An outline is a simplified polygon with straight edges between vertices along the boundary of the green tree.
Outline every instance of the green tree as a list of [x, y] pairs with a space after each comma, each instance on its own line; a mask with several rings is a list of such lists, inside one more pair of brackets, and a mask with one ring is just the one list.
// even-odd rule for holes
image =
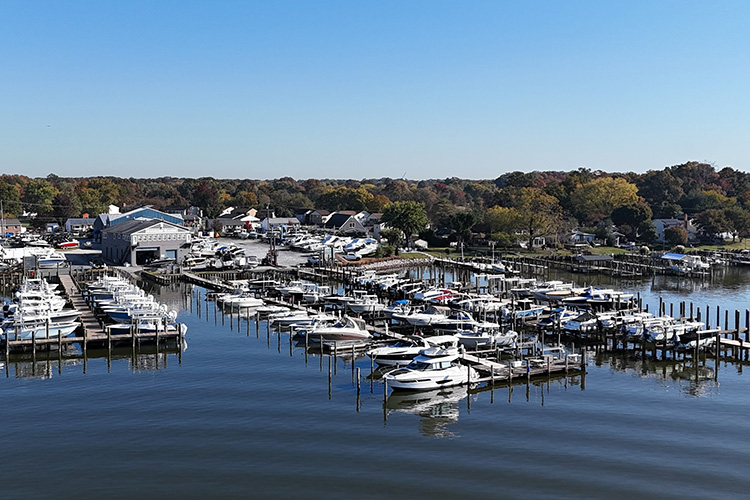
[[424, 207], [421, 203], [410, 201], [397, 201], [389, 205], [384, 209], [382, 221], [386, 223], [393, 228], [400, 229], [404, 233], [407, 244], [408, 244], [412, 235], [422, 230], [428, 225], [428, 221]]
[[21, 200], [19, 187], [17, 184], [8, 182], [3, 179], [0, 179], [0, 198], [3, 202], [3, 209], [6, 215], [18, 216], [22, 211], [20, 201]]
[[390, 246], [398, 247], [403, 237], [403, 232], [399, 229], [392, 228], [390, 229], [384, 229], [380, 232], [381, 238], [386, 240]]
[[742, 237], [750, 233], [750, 211], [743, 209], [737, 205], [733, 207], [730, 207], [724, 210], [724, 214], [728, 222], [729, 228], [733, 236], [733, 240], [737, 240], [737, 237]]
[[465, 241], [469, 239], [471, 235], [471, 230], [477, 222], [477, 216], [471, 211], [463, 210], [455, 213], [449, 218], [448, 225], [449, 228], [454, 231], [460, 241]]

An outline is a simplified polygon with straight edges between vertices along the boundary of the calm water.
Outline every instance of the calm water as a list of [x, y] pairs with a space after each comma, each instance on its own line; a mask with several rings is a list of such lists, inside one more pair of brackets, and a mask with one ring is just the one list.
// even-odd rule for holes
[[[188, 346], [179, 364], [178, 355], [141, 355], [133, 366], [127, 350], [109, 364], [104, 357], [88, 360], [84, 374], [82, 361], [66, 361], [59, 375], [57, 361], [37, 362], [33, 376], [30, 362], [9, 364], [7, 377], [0, 378], [3, 463], [0, 474], [1, 498], [379, 498], [394, 494], [406, 498], [736, 499], [750, 497], [750, 442], [750, 381], [738, 365], [721, 363], [717, 379], [713, 359], [699, 366], [652, 363], [603, 357], [589, 363], [587, 375], [468, 394], [465, 388], [423, 396], [391, 396], [384, 405], [382, 384], [367, 378], [371, 367], [366, 357], [355, 360], [364, 377], [358, 403], [350, 359], [339, 359], [329, 389], [328, 358], [306, 357], [302, 348], [290, 347], [287, 334], [266, 333], [266, 324], [236, 327], [190, 311], [178, 288], [161, 290], [161, 300], [183, 308], [179, 318], [189, 325]], [[748, 308], [748, 275], [733, 269], [722, 278], [706, 285], [669, 279], [628, 285], [655, 308], [660, 295], [667, 301], [689, 300], [702, 305]]]

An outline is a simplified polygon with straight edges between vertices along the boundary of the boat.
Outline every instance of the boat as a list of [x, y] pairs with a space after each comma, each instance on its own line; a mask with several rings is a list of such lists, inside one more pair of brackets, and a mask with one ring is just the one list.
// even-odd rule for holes
[[456, 347], [458, 343], [456, 336], [452, 335], [445, 335], [441, 336], [421, 337], [417, 336], [409, 337], [400, 340], [394, 344], [374, 348], [368, 351], [366, 355], [379, 365], [388, 366], [404, 366], [408, 364], [425, 349], [438, 346], [447, 347]]
[[464, 331], [459, 331], [456, 336], [460, 344], [467, 349], [474, 350], [482, 348], [514, 348], [519, 337], [518, 333], [512, 330], [504, 332], [498, 329], [488, 329], [478, 328], [474, 330]]
[[310, 329], [305, 332], [311, 342], [324, 341], [341, 341], [364, 340], [369, 340], [372, 336], [367, 329], [366, 323], [361, 319], [348, 316], [344, 316], [333, 324], [316, 324]]
[[72, 239], [71, 240], [67, 240], [59, 242], [56, 245], [57, 248], [62, 249], [68, 249], [79, 248], [80, 244], [78, 240]]
[[409, 313], [405, 314], [401, 313], [392, 313], [392, 319], [415, 326], [429, 326], [434, 322], [444, 319], [451, 314], [451, 310], [447, 307], [443, 306], [432, 305], [423, 311], [415, 313]]
[[74, 321], [55, 323], [49, 323], [42, 321], [24, 323], [14, 323], [3, 328], [3, 333], [0, 338], [4, 339], [23, 340], [49, 338], [65, 337], [70, 335], [79, 327], [81, 323]]
[[430, 348], [423, 350], [407, 367], [399, 368], [384, 375], [384, 379], [388, 386], [396, 390], [410, 390], [419, 391], [432, 390], [444, 387], [469, 384], [479, 381], [480, 374], [473, 368], [469, 366], [462, 366], [459, 362], [459, 353], [457, 348]]
[[382, 311], [385, 309], [384, 304], [380, 303], [377, 295], [371, 294], [366, 294], [358, 297], [353, 300], [346, 303], [346, 305], [354, 314], [369, 314]]

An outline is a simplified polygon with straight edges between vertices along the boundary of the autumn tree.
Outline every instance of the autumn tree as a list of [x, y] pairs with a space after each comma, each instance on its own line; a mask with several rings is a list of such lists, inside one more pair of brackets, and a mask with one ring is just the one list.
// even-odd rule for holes
[[560, 220], [562, 215], [562, 211], [557, 199], [538, 188], [522, 188], [520, 192], [516, 208], [519, 215], [519, 226], [527, 231], [528, 239], [528, 248], [531, 248], [535, 237], [552, 233]]
[[393, 228], [399, 229], [404, 233], [407, 244], [408, 244], [412, 235], [424, 229], [429, 222], [426, 215], [423, 205], [417, 202], [409, 201], [398, 201], [392, 203], [385, 208], [383, 214], [382, 221], [386, 223]]
[[686, 245], [688, 242], [688, 232], [681, 226], [671, 226], [664, 230], [664, 240], [673, 246], [680, 245]]
[[634, 204], [638, 201], [638, 188], [633, 184], [622, 178], [603, 176], [595, 179], [577, 188], [571, 195], [571, 202], [574, 212], [580, 220], [586, 220], [590, 223], [594, 223], [611, 216], [613, 210], [619, 206]]

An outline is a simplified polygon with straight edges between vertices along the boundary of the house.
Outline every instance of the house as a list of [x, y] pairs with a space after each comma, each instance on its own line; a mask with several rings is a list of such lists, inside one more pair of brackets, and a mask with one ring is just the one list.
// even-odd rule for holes
[[218, 230], [223, 234], [233, 234], [244, 230], [248, 230], [252, 231], [257, 230], [260, 226], [260, 220], [254, 215], [258, 210], [247, 208], [241, 209], [231, 208], [226, 210], [213, 222], [212, 226]]
[[15, 218], [3, 218], [0, 224], [0, 234], [7, 236], [13, 236], [23, 232], [22, 226], [19, 220]]
[[102, 232], [102, 256], [104, 260], [115, 265], [143, 265], [157, 259], [166, 258], [174, 258], [178, 264], [189, 254], [192, 235], [190, 229], [183, 226], [159, 219], [131, 219], [106, 228]]
[[347, 234], [368, 234], [367, 230], [363, 224], [363, 222], [370, 213], [364, 212], [356, 213], [353, 211], [339, 211], [333, 213], [324, 224], [324, 228]]
[[70, 218], [66, 220], [65, 225], [65, 231], [69, 233], [83, 234], [93, 230], [95, 219], [85, 217], [83, 218]]
[[288, 231], [290, 230], [295, 231], [300, 227], [300, 223], [298, 219], [294, 217], [286, 218], [274, 218], [269, 217], [262, 220], [260, 225], [263, 232], [268, 232], [277, 229], [284, 231]]
[[699, 228], [694, 223], [694, 219], [689, 219], [687, 214], [685, 214], [680, 218], [653, 219], [652, 221], [656, 229], [657, 236], [656, 241], [659, 242], [665, 242], [664, 233], [665, 230], [670, 227], [679, 226], [683, 227], [688, 232], [688, 241], [694, 241], [698, 239]]
[[324, 222], [324, 217], [329, 216], [330, 212], [326, 210], [307, 209], [301, 208], [303, 209], [295, 209], [295, 217], [299, 220], [301, 224], [305, 225], [316, 226], [322, 226]]
[[572, 243], [593, 243], [595, 238], [595, 234], [591, 233], [587, 233], [579, 230], [575, 230], [572, 232], [571, 239]]

